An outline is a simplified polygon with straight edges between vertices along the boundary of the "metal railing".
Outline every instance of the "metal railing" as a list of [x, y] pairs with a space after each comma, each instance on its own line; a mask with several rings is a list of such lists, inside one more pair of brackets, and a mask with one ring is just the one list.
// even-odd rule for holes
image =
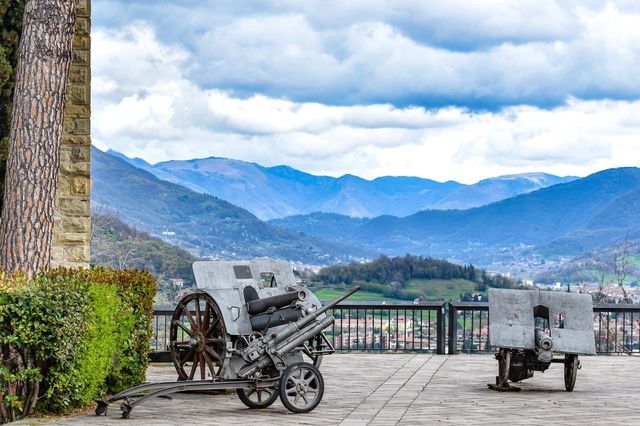
[[[489, 331], [489, 308], [487, 302], [433, 302], [397, 304], [349, 302], [337, 305], [330, 313], [335, 317], [335, 324], [324, 332], [337, 351], [400, 352], [433, 352], [441, 354], [492, 352]], [[640, 305], [622, 304], [596, 304], [594, 308], [594, 332], [597, 354], [640, 354]], [[151, 343], [151, 361], [170, 361], [168, 349], [172, 309], [156, 309], [154, 313], [153, 327], [154, 331]]]
[[599, 353], [624, 353], [629, 354], [636, 353], [640, 353], [640, 305], [614, 304], [596, 304], [594, 307], [594, 324], [596, 344], [596, 351]]
[[150, 357], [152, 362], [171, 362], [171, 357], [169, 351], [170, 333], [170, 329], [172, 317], [174, 310], [172, 309], [154, 309], [154, 317], [152, 325], [153, 329], [153, 333], [151, 341], [151, 350]]
[[488, 327], [489, 307], [487, 302], [450, 302], [447, 307], [448, 315], [448, 331], [447, 335], [448, 345], [448, 353], [453, 354], [457, 352], [475, 352], [490, 351], [489, 334]]
[[335, 319], [334, 325], [325, 333], [337, 351], [352, 351], [435, 352], [441, 354], [445, 354], [445, 331], [444, 310], [446, 302], [429, 302], [412, 304], [354, 303], [339, 304], [331, 312]]
[[[445, 330], [444, 311], [446, 302], [434, 302], [398, 304], [348, 302], [338, 305], [328, 313], [335, 317], [335, 324], [324, 332], [327, 337], [337, 351], [408, 352], [435, 352], [441, 354], [445, 354]], [[171, 361], [168, 350], [170, 328], [173, 309], [155, 309], [152, 327], [154, 331], [151, 343], [151, 361]]]

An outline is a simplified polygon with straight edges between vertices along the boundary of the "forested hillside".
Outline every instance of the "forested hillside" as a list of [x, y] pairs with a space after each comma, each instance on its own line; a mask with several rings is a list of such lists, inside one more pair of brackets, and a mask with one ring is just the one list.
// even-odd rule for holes
[[186, 188], [157, 178], [150, 173], [135, 167], [123, 160], [112, 156], [92, 147], [91, 158], [93, 186], [92, 191], [92, 209], [118, 217], [127, 224], [156, 236], [166, 234], [169, 241], [203, 257], [213, 257], [222, 259], [268, 257], [319, 265], [370, 258], [372, 251], [344, 244], [326, 241], [286, 229], [277, 228], [263, 222], [246, 210], [213, 196], [194, 192]]
[[198, 258], [186, 251], [127, 225], [114, 216], [97, 214], [93, 213], [92, 218], [91, 262], [92, 266], [104, 266], [119, 269], [128, 269], [132, 268], [150, 271], [162, 285], [170, 278], [183, 278], [186, 287], [192, 286], [195, 282], [191, 264]]
[[359, 284], [366, 285], [367, 291], [381, 293], [389, 297], [401, 299], [432, 299], [431, 294], [444, 294], [432, 286], [450, 288], [454, 297], [464, 298], [463, 294], [455, 293], [484, 292], [488, 287], [509, 288], [515, 288], [519, 284], [514, 281], [501, 275], [489, 275], [486, 271], [479, 269], [472, 265], [459, 265], [447, 261], [419, 256], [406, 255], [402, 257], [392, 257], [382, 256], [372, 262], [332, 266], [321, 269], [312, 279], [327, 286], [345, 285], [349, 286]]
[[364, 246], [389, 255], [408, 253], [421, 254], [487, 264], [495, 260], [507, 260], [523, 248], [535, 249], [543, 255], [574, 255], [612, 242], [628, 234], [633, 237], [640, 232], [639, 209], [640, 168], [619, 168], [602, 171], [581, 179], [528, 193], [482, 207], [465, 210], [438, 211], [426, 210], [407, 217], [383, 216], [371, 219], [354, 220], [350, 218], [324, 214], [291, 217], [270, 222], [275, 225], [305, 232], [327, 239]]

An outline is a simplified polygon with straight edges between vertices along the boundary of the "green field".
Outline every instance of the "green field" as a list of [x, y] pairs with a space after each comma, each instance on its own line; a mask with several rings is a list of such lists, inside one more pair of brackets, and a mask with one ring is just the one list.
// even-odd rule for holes
[[[370, 292], [363, 289], [350, 296], [347, 301], [370, 301], [403, 302], [407, 300], [403, 300], [386, 297], [379, 293]], [[347, 291], [347, 289], [327, 288], [323, 288], [321, 289], [312, 289], [315, 295], [322, 301], [331, 301], [338, 297]]]
[[[601, 272], [593, 269], [583, 269], [578, 273], [582, 276], [589, 277], [595, 282], [598, 282], [600, 279]], [[638, 276], [638, 273], [632, 270], [628, 272], [628, 276], [624, 280], [624, 285], [630, 285], [636, 283], [640, 280], [640, 276]], [[617, 285], [617, 279], [615, 275], [611, 273], [606, 273], [604, 279], [605, 284], [610, 285], [608, 284]], [[636, 266], [635, 262], [637, 262], [634, 258], [630, 262], [634, 268], [638, 268], [640, 265]]]
[[415, 279], [410, 281], [406, 288], [408, 289], [421, 291], [427, 300], [459, 300], [462, 293], [475, 293], [475, 284], [474, 282], [462, 279], [446, 280], [436, 280]]
[[[419, 291], [425, 300], [450, 300], [455, 301], [460, 300], [460, 295], [464, 293], [475, 293], [475, 283], [464, 279], [444, 280], [438, 280], [414, 279], [409, 282], [405, 289]], [[353, 301], [372, 301], [405, 302], [408, 301], [395, 298], [386, 297], [382, 294], [366, 290], [366, 283], [362, 289], [350, 297], [348, 300]], [[329, 301], [336, 298], [347, 290], [329, 287], [318, 289], [313, 289], [314, 293], [323, 301]]]

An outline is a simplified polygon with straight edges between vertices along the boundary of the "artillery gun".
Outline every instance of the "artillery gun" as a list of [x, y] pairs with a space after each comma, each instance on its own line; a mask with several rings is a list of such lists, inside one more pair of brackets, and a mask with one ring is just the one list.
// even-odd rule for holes
[[[593, 327], [593, 310], [591, 295], [532, 290], [517, 290], [489, 289], [489, 333], [492, 346], [499, 348], [496, 357], [498, 361], [498, 374], [495, 385], [489, 384], [490, 388], [502, 391], [520, 389], [509, 385], [509, 381], [518, 382], [533, 377], [534, 371], [546, 371], [552, 363], [560, 363], [564, 365], [564, 374], [565, 390], [573, 391], [576, 382], [577, 372], [581, 367], [578, 355], [595, 355], [595, 343]], [[553, 357], [557, 353], [562, 357]]]
[[[186, 296], [178, 304], [171, 319], [169, 348], [179, 381], [149, 383], [131, 388], [103, 401], [98, 401], [95, 415], [106, 414], [109, 403], [121, 401], [122, 418], [129, 418], [133, 408], [151, 398], [189, 391], [235, 390], [243, 403], [250, 408], [259, 409], [268, 407], [279, 397], [286, 408], [293, 412], [304, 413], [311, 411], [321, 402], [324, 390], [324, 380], [319, 370], [323, 356], [334, 352], [334, 348], [322, 332], [336, 321], [326, 312], [357, 291], [356, 286], [324, 307], [312, 292], [296, 283], [291, 267], [287, 262], [270, 260], [248, 261], [200, 261], [192, 264], [198, 290]], [[310, 362], [304, 362], [303, 356], [309, 358]]]

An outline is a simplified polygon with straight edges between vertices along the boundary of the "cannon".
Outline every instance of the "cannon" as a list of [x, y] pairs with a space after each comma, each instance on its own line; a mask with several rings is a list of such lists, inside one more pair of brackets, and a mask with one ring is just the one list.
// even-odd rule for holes
[[134, 407], [153, 397], [160, 397], [180, 392], [197, 391], [235, 390], [241, 401], [249, 408], [258, 409], [269, 407], [278, 397], [287, 409], [296, 413], [310, 412], [321, 402], [324, 391], [324, 381], [319, 369], [323, 356], [334, 352], [334, 348], [322, 332], [336, 321], [326, 312], [360, 289], [356, 286], [324, 306], [310, 290], [297, 284], [291, 267], [286, 261], [266, 260], [247, 261], [198, 261], [193, 264], [197, 290], [181, 299], [173, 312], [169, 333], [169, 351], [178, 376], [178, 381], [149, 383], [128, 389], [106, 400], [97, 401], [96, 415], [105, 414], [109, 403], [121, 401], [122, 418], [129, 418]]
[[573, 391], [576, 382], [577, 372], [581, 367], [578, 355], [595, 355], [595, 341], [593, 327], [593, 308], [591, 295], [534, 290], [516, 290], [490, 289], [488, 294], [489, 298], [489, 333], [492, 346], [497, 348], [498, 373], [495, 384], [489, 384], [490, 388], [501, 391], [510, 390], [518, 391], [519, 387], [509, 386], [509, 381], [518, 382], [533, 377], [534, 371], [544, 372], [554, 363], [564, 364], [564, 381], [566, 391]]

